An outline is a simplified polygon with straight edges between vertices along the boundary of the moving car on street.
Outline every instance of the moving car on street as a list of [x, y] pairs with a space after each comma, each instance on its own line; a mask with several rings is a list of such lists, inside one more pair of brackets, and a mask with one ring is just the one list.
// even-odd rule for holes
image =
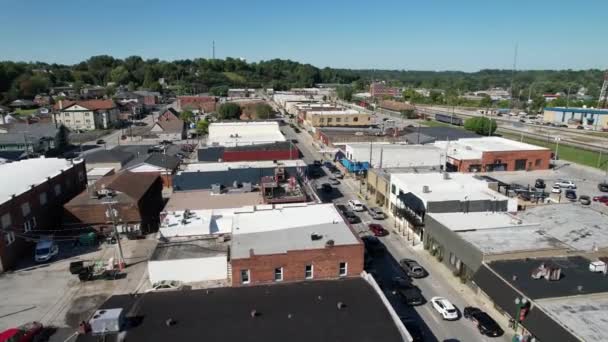
[[104, 145], [106, 142], [102, 139], [100, 139], [96, 141], [96, 144], [99, 145]]
[[458, 311], [454, 305], [450, 301], [445, 298], [441, 297], [431, 297], [431, 303], [433, 307], [441, 316], [445, 320], [458, 320], [459, 316]]
[[382, 220], [386, 218], [386, 216], [380, 208], [376, 207], [371, 207], [373, 208], [369, 208], [369, 213], [372, 218], [376, 220]]
[[419, 265], [417, 261], [410, 259], [400, 259], [399, 263], [408, 276], [412, 277], [413, 278], [423, 278], [427, 276], [428, 276], [428, 272], [420, 265]]
[[348, 201], [348, 205], [353, 211], [360, 212], [361, 212], [365, 210], [365, 208], [362, 203], [358, 200], [350, 200]]
[[463, 316], [467, 319], [473, 321], [476, 325], [481, 334], [491, 337], [498, 337], [503, 335], [504, 331], [500, 327], [489, 315], [478, 308], [474, 307], [465, 307], [463, 312]]
[[378, 224], [373, 224], [373, 223], [368, 225], [369, 230], [371, 231], [374, 236], [384, 236], [389, 235], [389, 233], [382, 225]]
[[544, 180], [539, 178], [540, 179], [536, 179], [535, 184], [535, 188], [540, 189], [544, 189], [546, 188], [546, 184]]

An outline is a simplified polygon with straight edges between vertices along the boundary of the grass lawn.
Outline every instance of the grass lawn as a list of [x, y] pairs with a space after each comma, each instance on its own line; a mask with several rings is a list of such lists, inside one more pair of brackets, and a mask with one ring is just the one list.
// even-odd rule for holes
[[36, 109], [17, 109], [15, 112], [15, 114], [20, 115], [29, 115], [36, 112], [38, 110]]
[[[589, 166], [596, 168], [598, 167], [599, 152], [596, 152], [583, 149], [577, 147], [560, 144], [558, 152], [560, 159], [570, 161], [579, 164]], [[555, 152], [556, 142], [539, 139], [535, 139], [524, 137], [523, 142], [548, 148]], [[603, 152], [599, 169], [604, 169], [608, 160], [608, 155]], [[520, 136], [515, 134], [502, 133], [503, 137], [513, 140], [520, 141]]]
[[246, 79], [242, 76], [236, 73], [232, 72], [223, 72], [224, 75], [233, 82], [244, 83], [246, 82]]

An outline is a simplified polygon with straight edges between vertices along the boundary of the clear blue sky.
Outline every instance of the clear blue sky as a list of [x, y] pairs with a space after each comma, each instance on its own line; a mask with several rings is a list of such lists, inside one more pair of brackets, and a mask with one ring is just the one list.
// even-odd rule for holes
[[519, 46], [518, 69], [579, 69], [608, 67], [608, 53], [606, 17], [608, 0], [551, 1], [545, 0], [460, 0], [389, 0], [385, 1], [355, 0], [296, 1], [254, 0], [175, 0], [169, 1], [147, 0], [61, 0], [57, 1], [13, 0], [0, 0], [0, 60], [44, 61], [71, 64], [99, 54], [107, 54], [122, 58], [132, 55], [169, 60], [211, 56], [211, 41], [216, 40], [216, 57], [242, 57], [250, 61], [284, 58], [312, 64], [319, 67], [335, 67], [421, 70], [458, 70], [473, 71], [485, 68], [512, 68], [515, 43]]

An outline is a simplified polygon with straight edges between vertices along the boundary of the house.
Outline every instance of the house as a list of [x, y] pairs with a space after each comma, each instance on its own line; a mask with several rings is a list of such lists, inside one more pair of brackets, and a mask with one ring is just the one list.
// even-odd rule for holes
[[53, 98], [54, 99], [61, 99], [59, 98], [67, 99], [65, 98], [71, 99], [76, 98], [78, 94], [77, 95], [76, 89], [75, 89], [71, 86], [58, 86], [56, 87], [52, 87], [50, 90], [50, 94]]
[[159, 176], [150, 174], [137, 174], [125, 171], [101, 178], [94, 184], [64, 205], [64, 223], [70, 227], [76, 226], [93, 228], [101, 232], [108, 232], [112, 230], [112, 222], [106, 213], [109, 207], [115, 210], [115, 214], [120, 226], [120, 231], [140, 230], [144, 233], [155, 232], [159, 224], [159, 215], [163, 207], [162, 190], [162, 184]]
[[27, 109], [36, 108], [37, 104], [30, 100], [19, 99], [12, 101], [9, 105], [9, 107], [16, 109]]
[[139, 103], [142, 97], [138, 95], [133, 92], [126, 91], [122, 91], [117, 93], [113, 96], [113, 98], [118, 104], [135, 103]]
[[55, 147], [55, 138], [58, 131], [54, 124], [48, 123], [38, 123], [34, 124], [18, 123], [14, 123], [0, 129], [0, 150], [7, 151], [22, 151], [28, 153], [44, 153]]
[[475, 138], [465, 138], [452, 141], [436, 141], [434, 145], [447, 152], [446, 170], [450, 172], [481, 172], [504, 171], [519, 171], [544, 170], [549, 169], [552, 153], [550, 149], [499, 137], [479, 137]]
[[144, 160], [128, 168], [130, 172], [138, 174], [151, 174], [160, 176], [163, 184], [163, 186], [172, 188], [172, 182], [173, 176], [177, 171], [181, 161], [178, 157], [160, 153], [152, 153]]
[[545, 101], [546, 102], [550, 102], [561, 97], [561, 94], [559, 93], [554, 93], [556, 94], [550, 93], [546, 93], [542, 95]]
[[216, 162], [223, 161], [227, 162], [242, 161], [282, 160], [296, 159], [300, 159], [300, 152], [296, 145], [289, 141], [282, 141], [266, 144], [243, 145], [231, 146], [210, 146], [204, 147], [198, 150], [198, 162]]
[[119, 110], [119, 116], [120, 120], [127, 121], [135, 120], [143, 118], [145, 111], [143, 105], [137, 102], [127, 102], [123, 103], [120, 103], [117, 105]]
[[145, 108], [157, 105], [158, 104], [161, 97], [161, 93], [157, 92], [143, 90], [139, 90], [139, 91], [132, 92], [136, 95], [140, 96], [140, 104], [142, 104]]
[[[152, 293], [141, 296], [119, 295], [110, 297], [99, 309], [122, 309], [126, 319], [132, 321], [134, 315], [145, 318], [136, 325], [126, 325], [123, 331], [106, 333], [103, 338], [108, 342], [123, 340], [135, 342], [154, 341], [208, 341], [239, 342], [245, 339], [268, 342], [353, 341], [374, 341], [393, 342], [412, 341], [411, 337], [382, 292], [364, 277], [332, 281], [311, 281], [278, 285], [251, 286], [242, 288], [223, 288]], [[77, 336], [76, 342], [95, 342], [100, 337], [90, 333]]]
[[216, 109], [216, 98], [211, 96], [177, 96], [177, 111], [192, 110], [197, 110], [206, 113], [214, 112]]
[[160, 140], [174, 141], [186, 139], [186, 125], [184, 121], [180, 119], [175, 120], [158, 120], [151, 129], [150, 132], [158, 136]]
[[103, 97], [106, 93], [106, 88], [101, 86], [91, 86], [87, 87], [83, 87], [80, 91], [81, 96], [86, 99], [98, 99]]
[[286, 141], [286, 137], [282, 134], [276, 121], [254, 121], [250, 122], [214, 122], [209, 125], [207, 143], [208, 146], [236, 146], [260, 144], [266, 144]]
[[[2, 230], [0, 242], [0, 272], [11, 269], [18, 265], [21, 258], [32, 259], [34, 243], [27, 237], [37, 238], [48, 229], [52, 230], [59, 226], [61, 219], [61, 209], [63, 205], [83, 190], [86, 186], [86, 173], [84, 163], [55, 158], [33, 158], [0, 165], [0, 178], [2, 182], [0, 189], [0, 229]], [[37, 230], [37, 234], [29, 233], [33, 230]]]
[[117, 105], [111, 100], [95, 100], [77, 101], [59, 100], [54, 106], [54, 110], [53, 121], [58, 124], [62, 124], [71, 129], [78, 130], [84, 130], [107, 129], [112, 127], [119, 120], [119, 111]]
[[163, 113], [159, 115], [157, 121], [166, 121], [179, 120], [180, 114], [174, 108], [170, 107], [168, 107]]
[[50, 106], [53, 102], [53, 100], [51, 96], [47, 94], [37, 94], [34, 98], [33, 102], [38, 106], [42, 107], [45, 106]]

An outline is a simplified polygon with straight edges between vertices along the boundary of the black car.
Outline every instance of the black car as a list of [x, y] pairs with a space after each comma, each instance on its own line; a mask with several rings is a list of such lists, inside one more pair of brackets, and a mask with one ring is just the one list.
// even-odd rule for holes
[[352, 224], [356, 224], [361, 222], [361, 219], [353, 212], [349, 210], [347, 210], [343, 212], [343, 214], [348, 223]]
[[545, 189], [546, 187], [545, 181], [542, 179], [536, 179], [535, 184], [535, 188], [540, 189]]
[[481, 334], [491, 337], [496, 337], [501, 336], [505, 333], [500, 327], [489, 315], [478, 308], [472, 307], [465, 307], [463, 314], [465, 318], [470, 320], [477, 324], [478, 329]]
[[590, 196], [585, 195], [581, 195], [579, 198], [579, 202], [583, 205], [589, 205], [591, 204], [591, 200]]
[[332, 184], [327, 183], [323, 183], [321, 186], [321, 190], [326, 193], [330, 193], [334, 190], [333, 189], [331, 185]]
[[401, 320], [403, 324], [412, 338], [412, 342], [420, 342], [424, 341], [424, 335], [422, 331], [417, 322], [407, 317], [400, 317]]
[[417, 261], [410, 259], [402, 259], [399, 263], [406, 273], [409, 276], [413, 278], [423, 278], [427, 276], [428, 276], [428, 272], [420, 265], [419, 265]]
[[313, 166], [317, 167], [321, 167], [322, 166], [322, 162], [319, 160], [314, 160], [313, 162]]
[[349, 210], [347, 208], [345, 205], [341, 204], [337, 204], [336, 206], [337, 210], [341, 213], [343, 213]]
[[384, 253], [385, 249], [385, 247], [382, 243], [377, 237], [373, 236], [365, 236], [361, 238], [368, 253], [372, 255], [375, 254], [379, 254]]
[[106, 143], [103, 139], [100, 139], [96, 141], [97, 146], [98, 145], [102, 145]]
[[411, 281], [400, 277], [393, 278], [393, 289], [394, 293], [401, 296], [407, 305], [415, 306], [424, 304], [424, 299], [419, 288], [411, 283]]
[[570, 200], [575, 201], [577, 198], [576, 192], [573, 190], [570, 189], [565, 191], [565, 197]]
[[608, 183], [599, 183], [598, 186], [598, 190], [602, 192], [608, 192]]

